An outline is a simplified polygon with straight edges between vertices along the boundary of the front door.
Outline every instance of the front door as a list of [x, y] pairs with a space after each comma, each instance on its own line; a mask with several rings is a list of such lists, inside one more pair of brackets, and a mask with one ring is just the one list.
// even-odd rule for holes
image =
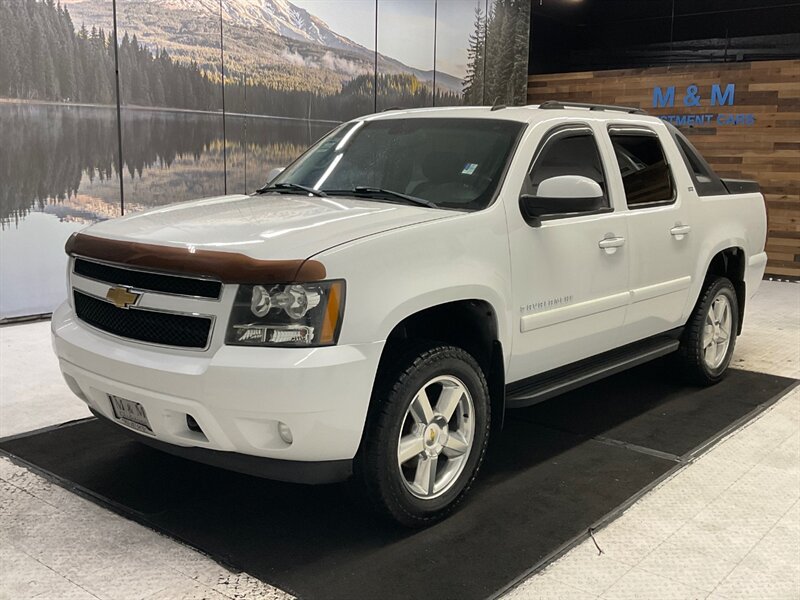
[[618, 345], [619, 330], [624, 321], [629, 295], [628, 279], [629, 262], [627, 217], [607, 189], [607, 170], [598, 147], [598, 136], [604, 133], [588, 123], [570, 123], [560, 125], [548, 131], [535, 149], [529, 149], [533, 160], [520, 192], [535, 195], [539, 184], [550, 177], [572, 175], [588, 177], [599, 183], [604, 192], [606, 207], [593, 214], [576, 215], [567, 213], [544, 218], [540, 227], [531, 227], [524, 221], [516, 203], [506, 202], [511, 249], [513, 294], [516, 323], [512, 355], [507, 377], [509, 383], [612, 349]]

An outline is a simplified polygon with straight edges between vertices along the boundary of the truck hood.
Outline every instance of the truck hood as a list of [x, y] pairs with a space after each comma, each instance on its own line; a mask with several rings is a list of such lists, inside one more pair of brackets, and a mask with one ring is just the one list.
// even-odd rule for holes
[[325, 198], [296, 195], [269, 195], [231, 195], [171, 205], [96, 224], [87, 231], [89, 235], [136, 242], [241, 253], [256, 259], [303, 259], [340, 244], [400, 227], [453, 216], [457, 213], [429, 208], [339, 197]]

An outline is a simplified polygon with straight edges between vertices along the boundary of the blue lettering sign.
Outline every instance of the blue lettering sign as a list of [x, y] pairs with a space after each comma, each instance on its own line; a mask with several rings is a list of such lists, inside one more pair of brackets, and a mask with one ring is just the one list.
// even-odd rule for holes
[[700, 106], [701, 99], [699, 94], [697, 85], [693, 84], [687, 87], [686, 95], [684, 97], [683, 102], [685, 106], [690, 107], [696, 107]]
[[734, 106], [735, 88], [735, 84], [731, 83], [726, 86], [724, 93], [722, 93], [719, 84], [713, 84], [711, 91], [711, 106], [720, 105], [726, 105]]
[[665, 93], [660, 86], [655, 86], [653, 89], [653, 102], [652, 106], [655, 108], [663, 108], [667, 106], [671, 107], [674, 106], [675, 86], [669, 86]]
[[720, 113], [717, 118], [717, 125], [752, 126], [755, 122], [755, 117], [752, 113], [746, 114], [730, 114]]
[[751, 126], [755, 124], [756, 120], [755, 115], [751, 113], [735, 114], [722, 113], [716, 114], [707, 113], [705, 114], [681, 114], [661, 115], [659, 118], [680, 127], [685, 126], [693, 127], [694, 126]]
[[[683, 114], [661, 115], [661, 119], [679, 126], [751, 126], [755, 124], [757, 118], [752, 113], [736, 114], [722, 113], [716, 114], [710, 113], [702, 114], [697, 113], [693, 114]], [[711, 106], [733, 106], [735, 102], [735, 83], [723, 84], [711, 84], [710, 102]], [[659, 86], [653, 86], [652, 103], [653, 108], [675, 107], [675, 100], [676, 86], [672, 85], [663, 87]], [[703, 93], [697, 84], [686, 85], [685, 92], [681, 99], [684, 106], [688, 108], [701, 108], [704, 103]]]

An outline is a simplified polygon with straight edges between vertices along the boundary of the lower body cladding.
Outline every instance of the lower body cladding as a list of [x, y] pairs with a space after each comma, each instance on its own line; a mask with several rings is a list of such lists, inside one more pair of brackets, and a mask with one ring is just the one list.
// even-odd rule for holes
[[86, 402], [93, 413], [128, 430], [142, 442], [174, 454], [213, 465], [284, 481], [322, 484], [347, 478], [352, 471], [352, 460], [358, 450], [383, 343], [317, 348], [258, 348], [222, 346], [215, 352], [193, 355], [121, 341], [91, 329], [80, 323], [66, 303], [52, 315], [53, 344], [64, 378], [73, 392]]

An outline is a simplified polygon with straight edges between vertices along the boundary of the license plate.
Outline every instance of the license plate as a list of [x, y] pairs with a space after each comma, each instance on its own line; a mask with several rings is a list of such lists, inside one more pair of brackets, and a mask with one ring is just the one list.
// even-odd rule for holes
[[112, 395], [109, 396], [115, 416], [118, 420], [129, 427], [141, 432], [152, 434], [153, 432], [144, 408], [142, 405], [136, 402]]

